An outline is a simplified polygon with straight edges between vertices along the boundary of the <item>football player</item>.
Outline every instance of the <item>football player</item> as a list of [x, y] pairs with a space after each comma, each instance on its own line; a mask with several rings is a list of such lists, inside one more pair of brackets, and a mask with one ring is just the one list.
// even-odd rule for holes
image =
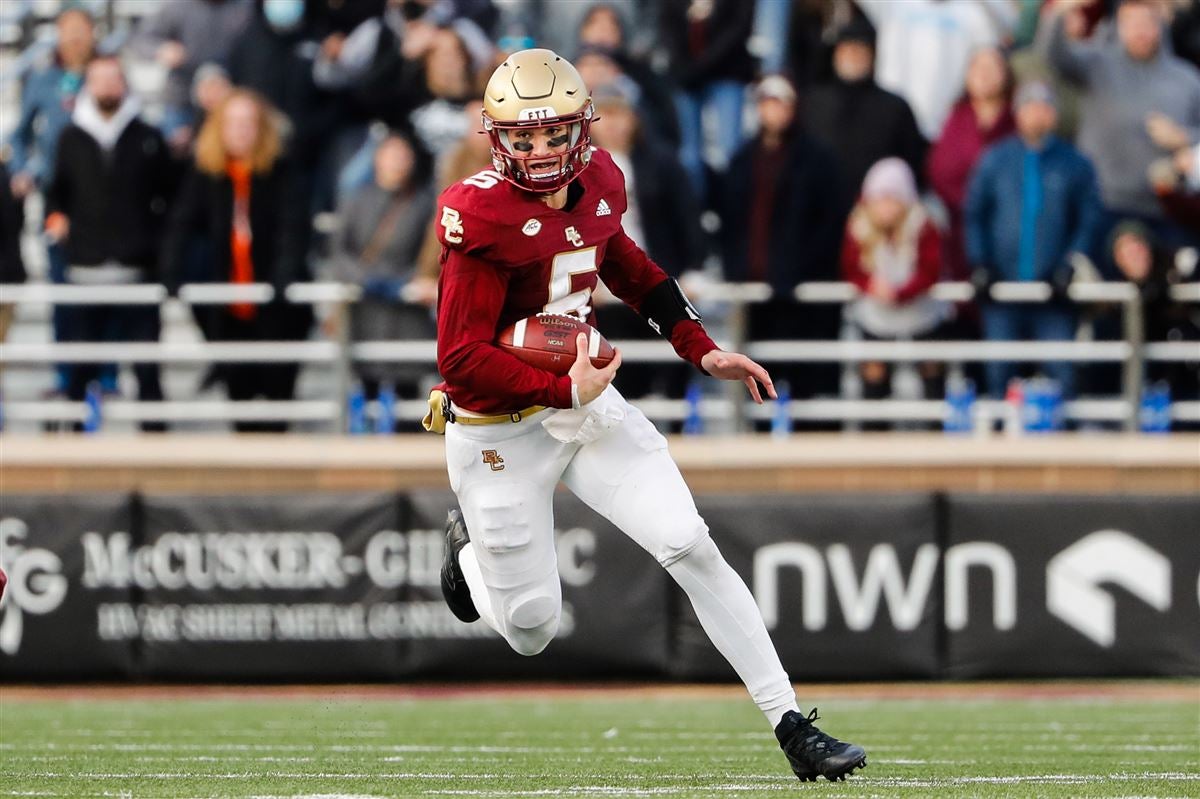
[[481, 618], [522, 655], [539, 654], [555, 635], [560, 621], [561, 595], [553, 537], [552, 496], [559, 481], [650, 553], [686, 592], [708, 636], [734, 668], [769, 721], [798, 778], [839, 780], [866, 763], [864, 749], [829, 737], [798, 711], [795, 695], [748, 588], [720, 554], [659, 432], [609, 384], [620, 364], [619, 352], [605, 368], [592, 367], [583, 334], [576, 341], [577, 357], [568, 374], [560, 376], [529, 365], [496, 346], [497, 333], [521, 319], [540, 313], [566, 314], [593, 323], [591, 295], [599, 279], [673, 345], [678, 355], [713, 377], [744, 382], [755, 402], [776, 395], [767, 371], [744, 355], [718, 350], [680, 289], [621, 229], [626, 204], [625, 180], [609, 155], [589, 143], [593, 112], [589, 93], [574, 66], [547, 49], [517, 51], [496, 69], [484, 92], [483, 129], [490, 138], [493, 166], [450, 186], [440, 197], [434, 224], [443, 247], [438, 318], [438, 365], [445, 382], [432, 394], [426, 427], [445, 434], [449, 478], [462, 510], [450, 514], [442, 576], [443, 595], [456, 617], [469, 623]]

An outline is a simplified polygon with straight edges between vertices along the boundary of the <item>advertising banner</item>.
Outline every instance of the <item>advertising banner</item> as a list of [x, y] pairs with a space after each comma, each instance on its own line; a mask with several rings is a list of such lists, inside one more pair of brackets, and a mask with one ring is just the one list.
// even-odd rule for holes
[[[521, 657], [483, 623], [464, 624], [453, 617], [441, 597], [440, 580], [446, 512], [457, 503], [449, 492], [329, 493], [294, 495], [5, 495], [0, 510], [0, 560], [10, 579], [0, 610], [0, 678], [7, 680], [138, 678], [194, 680], [309, 680], [661, 678], [731, 680], [736, 676], [705, 635], [684, 593], [654, 559], [566, 491], [555, 495], [555, 539], [564, 606], [558, 635], [538, 657]], [[795, 680], [1200, 674], [1200, 498], [1162, 496], [898, 495], [702, 495], [696, 501], [718, 547], [747, 584], [789, 673]]]
[[139, 588], [138, 601], [107, 609], [140, 647], [143, 673], [155, 678], [312, 679], [384, 678], [397, 674], [404, 644], [384, 610], [399, 598], [407, 573], [398, 541], [403, 542], [397, 496], [388, 493], [204, 496], [149, 495], [142, 499], [144, 534], [140, 546], [131, 549], [112, 539], [107, 544], [101, 583]]
[[6, 495], [0, 501], [0, 561], [10, 579], [0, 607], [0, 675], [7, 679], [47, 679], [77, 677], [120, 677], [135, 672], [136, 643], [121, 633], [102, 609], [111, 604], [127, 604], [133, 601], [133, 587], [129, 584], [106, 584], [97, 579], [97, 558], [103, 541], [115, 539], [129, 542], [133, 533], [130, 496], [122, 494]]
[[[750, 586], [787, 671], [793, 679], [841, 679], [936, 676], [939, 666], [940, 560], [934, 500], [927, 495], [829, 497], [810, 495], [770, 496], [698, 496], [697, 505], [724, 557]], [[733, 672], [709, 642], [684, 595], [676, 589], [677, 613], [671, 672], [687, 679], [733, 678]]]
[[947, 501], [946, 601], [947, 673], [953, 677], [1000, 676], [1049, 676], [1168, 675], [1200, 673], [1200, 498], [1152, 496], [1035, 496], [951, 495]]

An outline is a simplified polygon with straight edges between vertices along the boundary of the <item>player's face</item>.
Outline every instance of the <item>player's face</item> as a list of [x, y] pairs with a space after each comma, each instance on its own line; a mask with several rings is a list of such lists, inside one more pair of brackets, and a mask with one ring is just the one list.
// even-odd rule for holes
[[566, 153], [570, 145], [570, 131], [567, 125], [555, 125], [547, 127], [517, 130], [509, 132], [509, 138], [514, 154], [521, 158], [528, 159], [525, 163], [530, 176], [536, 179], [540, 176], [549, 176], [554, 174], [563, 166], [560, 156]]

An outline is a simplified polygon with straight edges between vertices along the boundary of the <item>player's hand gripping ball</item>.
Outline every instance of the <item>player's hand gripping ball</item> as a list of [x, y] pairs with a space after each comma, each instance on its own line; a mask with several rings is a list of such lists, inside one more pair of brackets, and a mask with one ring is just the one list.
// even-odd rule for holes
[[613, 360], [614, 348], [594, 327], [571, 316], [547, 313], [541, 313], [521, 320], [501, 332], [497, 340], [499, 348], [510, 353], [525, 363], [561, 376], [567, 374], [576, 358], [576, 338], [580, 332], [588, 335], [588, 352], [592, 366], [598, 369], [606, 366]]

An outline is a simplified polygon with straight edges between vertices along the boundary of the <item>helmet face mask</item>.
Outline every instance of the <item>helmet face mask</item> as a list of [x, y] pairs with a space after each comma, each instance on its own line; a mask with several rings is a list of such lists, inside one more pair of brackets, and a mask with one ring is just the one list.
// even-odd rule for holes
[[[567, 117], [538, 120], [533, 124], [513, 124], [495, 121], [484, 114], [484, 127], [490, 138], [494, 168], [510, 182], [525, 190], [540, 193], [557, 191], [574, 180], [590, 160], [590, 136], [588, 132], [592, 110], [589, 102], [585, 112]], [[563, 152], [539, 153], [535, 155], [531, 144], [520, 139], [517, 134], [523, 130], [545, 130], [555, 127], [564, 128], [566, 132], [552, 138], [545, 143], [554, 150], [565, 145]], [[532, 165], [554, 160], [558, 163], [550, 170], [535, 170]]]
[[[571, 64], [549, 50], [533, 49], [512, 54], [494, 73], [484, 93], [483, 127], [490, 140], [494, 167], [507, 181], [524, 190], [537, 193], [552, 193], [571, 183], [590, 162], [591, 148], [589, 131], [594, 111], [583, 81]], [[564, 129], [545, 143], [553, 150], [566, 145], [564, 152], [534, 155], [532, 143], [517, 135], [522, 131], [556, 128]], [[556, 158], [557, 162], [550, 170], [533, 168]]]

